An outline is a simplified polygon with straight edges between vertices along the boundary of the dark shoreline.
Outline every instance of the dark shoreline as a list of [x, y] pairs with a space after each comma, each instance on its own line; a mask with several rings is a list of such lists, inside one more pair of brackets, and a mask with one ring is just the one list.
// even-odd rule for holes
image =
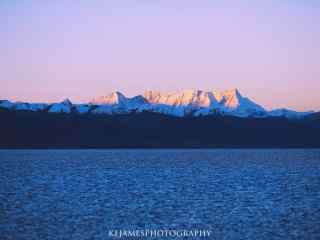
[[194, 117], [178, 118], [165, 115], [150, 113], [119, 115], [97, 115], [87, 114], [83, 115], [75, 114], [53, 114], [37, 112], [28, 112], [0, 111], [0, 149], [140, 149], [178, 149], [244, 149], [248, 148], [261, 149], [278, 148], [276, 149], [320, 148], [320, 118], [310, 118], [298, 120], [291, 120], [284, 118], [242, 118], [216, 115], [204, 117]]
[[2, 147], [1, 145], [0, 150], [5, 150], [103, 150], [147, 150], [145, 151], [151, 150], [149, 151], [156, 150], [210, 150], [263, 150], [301, 150], [305, 149], [312, 150], [319, 150], [320, 148], [320, 147], [265, 147], [219, 147], [215, 148], [203, 147], [152, 147], [99, 147], [67, 147], [69, 146], [63, 147]]

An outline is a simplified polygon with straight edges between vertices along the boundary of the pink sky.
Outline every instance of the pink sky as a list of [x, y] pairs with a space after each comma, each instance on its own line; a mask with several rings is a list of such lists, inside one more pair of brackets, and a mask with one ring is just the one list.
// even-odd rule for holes
[[250, 3], [246, 0], [232, 1], [162, 1], [158, 3], [154, 1], [49, 1], [26, 1], [22, 2], [5, 0], [0, 2], [0, 64], [1, 68], [0, 81], [0, 99], [46, 102], [59, 101], [67, 97], [76, 102], [86, 102], [97, 96], [117, 90], [129, 96], [142, 93], [146, 90], [172, 91], [191, 88], [204, 90], [238, 88], [245, 95], [267, 108], [285, 107], [300, 110], [320, 110], [320, 4], [314, 1], [285, 0], [281, 1], [269, 0]]

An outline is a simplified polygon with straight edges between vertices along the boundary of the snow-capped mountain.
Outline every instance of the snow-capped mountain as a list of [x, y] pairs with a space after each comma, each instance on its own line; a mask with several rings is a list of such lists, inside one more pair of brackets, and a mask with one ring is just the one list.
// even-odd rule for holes
[[15, 105], [15, 104], [7, 100], [1, 100], [0, 103], [0, 107], [8, 109], [13, 109]]
[[115, 92], [95, 98], [88, 103], [80, 104], [74, 104], [68, 99], [59, 103], [45, 104], [41, 104], [17, 102], [14, 103], [7, 100], [0, 101], [0, 108], [18, 111], [22, 110], [27, 111], [46, 111], [50, 113], [71, 113], [84, 114], [88, 113], [97, 114], [120, 114], [136, 112], [153, 112], [180, 117], [191, 116], [204, 116], [216, 114], [243, 117], [283, 117], [293, 119], [302, 118], [313, 112], [298, 112], [286, 109], [279, 109], [268, 111], [261, 106], [244, 96], [237, 90], [237, 89], [234, 89], [222, 92], [195, 90], [187, 90], [170, 93], [154, 91], [147, 91], [142, 95], [135, 96], [130, 98], [119, 92]]
[[113, 92], [105, 96], [101, 96], [97, 98], [95, 98], [89, 103], [96, 105], [125, 105], [127, 101], [127, 99], [122, 93], [118, 92]]
[[87, 113], [91, 110], [92, 106], [89, 104], [74, 104], [74, 108], [77, 113], [83, 114]]
[[183, 107], [187, 106], [195, 108], [206, 107], [217, 107], [218, 103], [212, 93], [199, 90], [185, 90], [185, 91], [173, 93], [167, 93], [161, 94], [163, 93], [153, 91], [149, 91], [145, 92], [144, 96], [147, 101], [152, 104], [163, 104], [171, 106], [178, 106]]
[[0, 107], [12, 110], [17, 110], [17, 111], [21, 110], [28, 111], [41, 111], [47, 108], [48, 104], [42, 103], [34, 103], [16, 102], [14, 103], [7, 100], [4, 100], [0, 101]]
[[281, 108], [283, 109], [276, 109], [268, 112], [268, 116], [275, 117], [285, 117], [291, 119], [299, 119], [304, 117], [315, 112], [312, 111], [308, 112], [299, 112], [287, 109]]
[[55, 103], [50, 106], [48, 110], [48, 112], [53, 113], [71, 113], [72, 105], [71, 101], [68, 99], [66, 99], [60, 103]]
[[119, 92], [113, 92], [113, 93], [93, 99], [90, 103], [91, 104], [96, 106], [92, 111], [92, 113], [104, 113], [108, 114], [125, 113], [129, 113], [133, 111], [142, 111], [147, 108], [148, 102], [144, 97], [140, 95], [130, 98], [128, 98], [121, 93]]
[[153, 107], [152, 109], [157, 112], [173, 114], [173, 115], [182, 116], [189, 114], [196, 116], [206, 115], [216, 113], [246, 117], [265, 113], [265, 109], [249, 99], [242, 96], [236, 88], [225, 92], [215, 92], [217, 91], [208, 92], [197, 90], [190, 90], [174, 93], [167, 93], [163, 94], [159, 92], [148, 91], [143, 95]]
[[241, 117], [254, 116], [261, 116], [265, 114], [266, 110], [261, 106], [255, 103], [251, 100], [249, 98], [243, 97], [237, 89], [233, 89], [221, 93], [215, 92], [213, 93], [215, 97], [219, 102], [219, 105], [222, 106], [220, 111], [226, 114], [233, 115]]
[[48, 105], [49, 104], [37, 103], [27, 103], [17, 102], [15, 105], [15, 110], [19, 110], [34, 111], [41, 111], [45, 109]]

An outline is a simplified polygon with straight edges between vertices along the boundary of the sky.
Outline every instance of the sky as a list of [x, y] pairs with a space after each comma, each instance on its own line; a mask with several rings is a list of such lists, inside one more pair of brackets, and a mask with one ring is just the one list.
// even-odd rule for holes
[[165, 0], [161, 1], [141, 0], [119, 0], [115, 1], [101, 0], [57, 0], [53, 1], [33, 0], [0, 0], [0, 99], [35, 102], [54, 102], [69, 98], [75, 102], [88, 102], [94, 97], [104, 95], [117, 90], [128, 96], [140, 94], [147, 90], [176, 91], [185, 89], [220, 90], [238, 88], [242, 94], [269, 109], [284, 107], [300, 111], [320, 109], [320, 1], [316, 0], [210, 0]]

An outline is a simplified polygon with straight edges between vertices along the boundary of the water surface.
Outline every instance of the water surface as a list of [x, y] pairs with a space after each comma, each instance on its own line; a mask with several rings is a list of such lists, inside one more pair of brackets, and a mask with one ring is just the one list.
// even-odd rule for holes
[[108, 239], [108, 230], [113, 229], [211, 229], [213, 239], [320, 239], [320, 150], [17, 150], [0, 150], [0, 239]]

